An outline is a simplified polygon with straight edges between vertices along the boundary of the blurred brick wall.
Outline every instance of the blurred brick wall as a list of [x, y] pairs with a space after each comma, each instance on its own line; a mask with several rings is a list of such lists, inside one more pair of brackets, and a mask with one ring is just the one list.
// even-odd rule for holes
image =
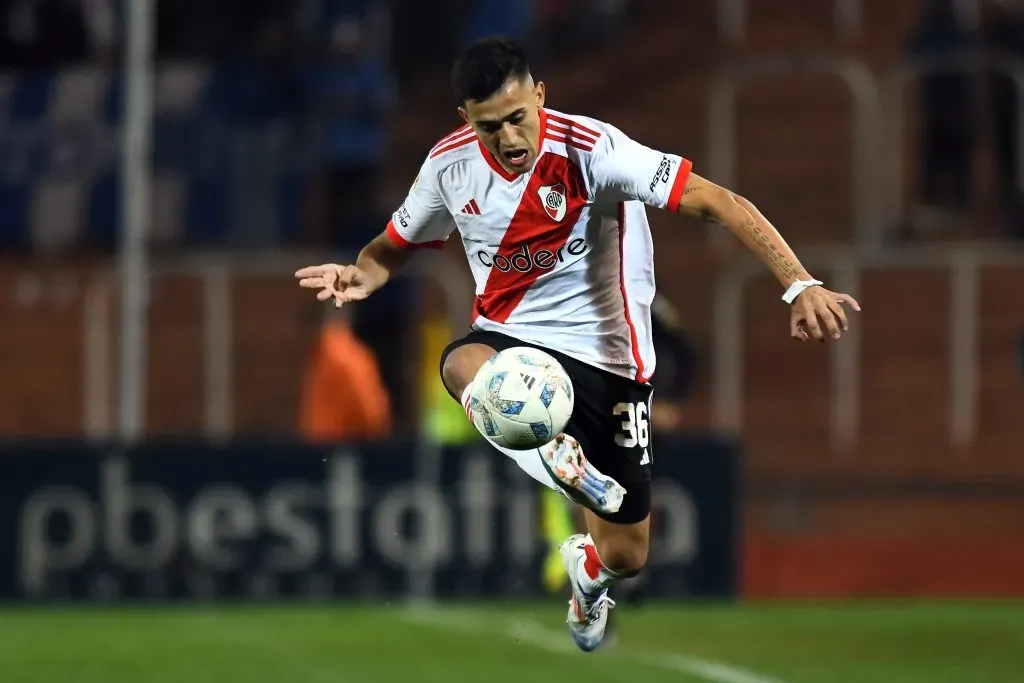
[[[11, 262], [0, 264], [0, 377], [0, 436], [79, 437], [85, 432], [87, 298], [97, 283], [109, 279], [109, 265], [45, 263], [31, 266]], [[289, 436], [294, 433], [302, 372], [317, 331], [319, 308], [294, 285], [289, 272], [278, 277], [242, 278], [231, 286], [233, 340], [231, 345], [233, 426], [241, 434]], [[153, 280], [149, 312], [146, 429], [154, 435], [199, 436], [205, 428], [203, 292], [201, 280], [194, 277], [166, 277]], [[106, 325], [99, 325], [106, 335], [111, 426], [116, 426], [116, 394], [117, 290], [99, 285], [107, 305]]]

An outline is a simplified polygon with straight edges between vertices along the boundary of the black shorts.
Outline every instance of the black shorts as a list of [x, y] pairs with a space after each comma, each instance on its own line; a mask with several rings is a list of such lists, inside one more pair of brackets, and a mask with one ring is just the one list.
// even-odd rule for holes
[[564, 431], [579, 442], [587, 459], [602, 473], [615, 479], [628, 491], [619, 512], [608, 515], [597, 513], [601, 518], [614, 523], [629, 524], [640, 522], [649, 515], [651, 503], [651, 464], [653, 460], [649, 418], [652, 387], [605, 371], [539, 345], [521, 341], [498, 332], [474, 331], [448, 345], [439, 360], [442, 376], [446, 359], [452, 351], [466, 344], [482, 344], [499, 351], [518, 346], [538, 348], [553, 356], [563, 367], [572, 381], [574, 392], [573, 414]]

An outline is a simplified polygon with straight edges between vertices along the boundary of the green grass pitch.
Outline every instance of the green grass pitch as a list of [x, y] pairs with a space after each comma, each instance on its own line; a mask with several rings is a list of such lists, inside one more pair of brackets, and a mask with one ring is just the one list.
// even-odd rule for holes
[[523, 604], [460, 604], [434, 608], [317, 606], [34, 609], [0, 607], [0, 681], [14, 683], [393, 683], [541, 683], [577, 680], [600, 683], [1004, 683], [1024, 680], [1024, 603], [875, 603], [771, 605], [653, 605], [618, 609], [620, 636], [614, 648], [587, 656], [574, 650], [564, 626], [564, 601]]

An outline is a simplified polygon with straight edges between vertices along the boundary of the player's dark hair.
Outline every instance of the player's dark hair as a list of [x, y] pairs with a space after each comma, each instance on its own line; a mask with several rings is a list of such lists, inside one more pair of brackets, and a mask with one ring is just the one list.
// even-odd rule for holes
[[454, 96], [460, 106], [469, 101], [485, 101], [511, 79], [523, 79], [531, 73], [524, 49], [512, 40], [500, 37], [493, 37], [477, 41], [464, 48], [456, 58], [452, 71], [451, 80]]

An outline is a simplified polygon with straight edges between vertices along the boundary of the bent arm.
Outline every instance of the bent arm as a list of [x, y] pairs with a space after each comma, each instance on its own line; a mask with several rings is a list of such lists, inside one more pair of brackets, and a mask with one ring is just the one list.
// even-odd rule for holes
[[795, 282], [813, 280], [782, 236], [751, 202], [727, 189], [717, 185], [698, 175], [690, 173], [678, 207], [678, 212], [695, 216], [724, 225], [767, 265], [783, 287], [787, 288]]
[[367, 244], [360, 252], [355, 264], [367, 277], [366, 285], [370, 292], [375, 291], [384, 285], [390, 278], [407, 264], [415, 254], [415, 250], [404, 248], [396, 244], [391, 236], [386, 231], [381, 233]]

